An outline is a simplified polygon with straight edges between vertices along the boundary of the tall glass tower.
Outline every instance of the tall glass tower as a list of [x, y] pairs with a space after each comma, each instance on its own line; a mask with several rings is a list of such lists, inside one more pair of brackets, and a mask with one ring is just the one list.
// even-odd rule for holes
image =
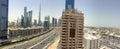
[[7, 32], [8, 28], [7, 30], [8, 26], [8, 0], [0, 0], [0, 39], [7, 39]]
[[41, 15], [41, 5], [40, 3], [39, 13], [38, 22], [38, 26], [42, 26]]
[[65, 6], [65, 10], [68, 10], [69, 8], [74, 9], [74, 0], [66, 0]]

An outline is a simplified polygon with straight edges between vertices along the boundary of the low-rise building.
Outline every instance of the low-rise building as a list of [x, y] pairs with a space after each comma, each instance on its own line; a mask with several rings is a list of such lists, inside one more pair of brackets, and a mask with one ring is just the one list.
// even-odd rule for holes
[[43, 27], [33, 27], [29, 28], [9, 28], [8, 35], [8, 39], [14, 42], [17, 41], [22, 40], [28, 38], [29, 40], [29, 38], [39, 35], [42, 31], [43, 33]]

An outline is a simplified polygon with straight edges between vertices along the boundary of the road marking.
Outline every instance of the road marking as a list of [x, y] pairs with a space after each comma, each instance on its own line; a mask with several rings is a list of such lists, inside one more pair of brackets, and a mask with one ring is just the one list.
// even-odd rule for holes
[[[40, 42], [26, 49], [30, 49], [38, 45], [43, 42], [50, 37], [51, 36], [47, 37], [48, 38], [44, 39]], [[54, 32], [54, 34], [55, 34], [55, 33]]]

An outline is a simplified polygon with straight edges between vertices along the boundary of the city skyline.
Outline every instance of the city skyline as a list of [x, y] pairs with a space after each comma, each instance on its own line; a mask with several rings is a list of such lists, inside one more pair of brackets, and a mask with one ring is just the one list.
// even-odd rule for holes
[[120, 8], [119, 6], [120, 4], [118, 0], [113, 1], [113, 0], [72, 0], [31, 0], [10, 0], [0, 0], [0, 49], [120, 49], [120, 23], [117, 23], [117, 21], [120, 21], [119, 17], [120, 15]]
[[[119, 0], [114, 0], [116, 1], [112, 0], [105, 0], [103, 3], [103, 0], [98, 1], [94, 0], [88, 1], [90, 0], [76, 0], [75, 5], [76, 5], [75, 8], [77, 8], [77, 9], [82, 11], [84, 13], [85, 17], [85, 26], [97, 26], [101, 27], [99, 26], [106, 27], [118, 27], [119, 29], [120, 23], [116, 23], [116, 21], [119, 21], [119, 18], [120, 14], [118, 14], [119, 12], [119, 7], [120, 9], [119, 4], [120, 6]], [[52, 0], [39, 0], [35, 1], [31, 0], [16, 0], [18, 1], [14, 0], [11, 0], [9, 4], [10, 4], [9, 7], [10, 5], [9, 12], [9, 21], [14, 21], [18, 17], [22, 16], [20, 15], [23, 14], [23, 7], [26, 6], [29, 8], [31, 9], [29, 10], [33, 10], [33, 21], [35, 18], [36, 20], [39, 15], [39, 13], [38, 9], [39, 11], [39, 5], [41, 1], [41, 7], [42, 9], [41, 18], [43, 22], [45, 16], [49, 16], [57, 18], [60, 18], [61, 17], [61, 13], [65, 7], [66, 6], [63, 6], [65, 2], [64, 1], [64, 0], [57, 1], [55, 0], [50, 1]]]

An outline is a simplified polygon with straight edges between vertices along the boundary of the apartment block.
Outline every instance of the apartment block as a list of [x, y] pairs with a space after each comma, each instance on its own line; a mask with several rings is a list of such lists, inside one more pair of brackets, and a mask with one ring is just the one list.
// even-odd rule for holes
[[67, 10], [63, 11], [62, 16], [62, 21], [61, 19], [62, 23], [61, 22], [62, 26], [61, 24], [61, 29], [60, 42], [60, 49], [83, 49], [83, 36], [84, 32], [83, 34], [84, 22], [84, 14], [81, 12], [77, 10], [70, 8]]

